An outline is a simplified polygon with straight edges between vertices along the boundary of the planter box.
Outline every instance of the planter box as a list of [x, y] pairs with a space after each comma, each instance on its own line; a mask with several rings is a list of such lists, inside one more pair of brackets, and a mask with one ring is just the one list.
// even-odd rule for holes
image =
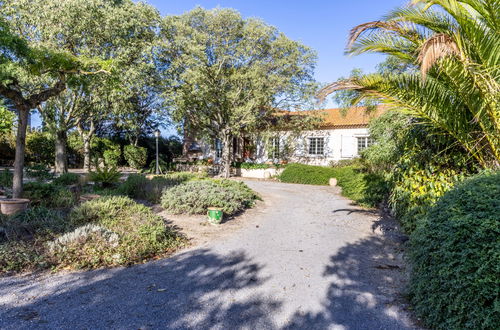
[[283, 172], [283, 169], [269, 168], [265, 169], [238, 169], [238, 172], [239, 176], [246, 178], [265, 179], [271, 179], [269, 178], [275, 177], [279, 175]]

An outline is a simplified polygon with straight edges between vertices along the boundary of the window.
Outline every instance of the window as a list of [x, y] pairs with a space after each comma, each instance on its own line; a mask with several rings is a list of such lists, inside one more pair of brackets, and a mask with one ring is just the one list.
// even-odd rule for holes
[[217, 158], [221, 158], [222, 156], [222, 152], [223, 148], [222, 143], [220, 139], [216, 139], [215, 142], [215, 157]]
[[311, 137], [310, 139], [309, 137], [308, 154], [311, 155], [323, 155], [324, 153], [324, 138], [322, 137]]
[[280, 156], [280, 141], [279, 137], [275, 137], [271, 139], [271, 147], [270, 158], [272, 158], [274, 160], [279, 160]]
[[357, 140], [357, 145], [358, 153], [359, 153], [370, 146], [374, 144], [374, 142], [373, 138], [369, 137], [358, 137]]

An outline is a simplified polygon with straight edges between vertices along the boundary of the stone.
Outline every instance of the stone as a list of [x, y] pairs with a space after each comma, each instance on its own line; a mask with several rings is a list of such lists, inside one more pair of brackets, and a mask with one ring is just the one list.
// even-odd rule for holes
[[337, 186], [337, 179], [335, 178], [330, 178], [329, 183], [330, 186]]

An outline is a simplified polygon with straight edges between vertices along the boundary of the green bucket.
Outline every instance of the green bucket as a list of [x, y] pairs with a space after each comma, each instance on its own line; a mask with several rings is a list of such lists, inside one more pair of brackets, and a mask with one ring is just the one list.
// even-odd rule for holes
[[208, 208], [208, 219], [210, 223], [216, 224], [220, 224], [222, 220], [223, 216], [223, 212], [221, 208], [215, 208], [211, 207], [213, 208]]

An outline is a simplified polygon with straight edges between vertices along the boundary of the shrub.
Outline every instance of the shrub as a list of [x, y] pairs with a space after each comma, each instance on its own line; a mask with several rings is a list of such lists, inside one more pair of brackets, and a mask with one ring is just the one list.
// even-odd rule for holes
[[228, 215], [232, 215], [252, 206], [258, 197], [255, 193], [242, 182], [227, 180], [202, 180], [187, 182], [166, 190], [164, 192], [161, 199], [161, 205], [170, 212], [176, 213], [199, 214], [205, 214], [208, 207], [217, 207], [222, 208], [223, 212]]
[[124, 151], [124, 155], [126, 160], [131, 167], [135, 169], [142, 169], [146, 166], [147, 158], [147, 150], [146, 148], [130, 145], [126, 145]]
[[272, 165], [263, 163], [256, 163], [244, 162], [242, 163], [235, 163], [234, 162], [233, 167], [245, 169], [267, 169], [271, 167], [272, 167]]
[[423, 218], [429, 209], [442, 196], [458, 182], [464, 179], [464, 175], [452, 169], [440, 168], [429, 169], [408, 168], [400, 172], [396, 171], [398, 179], [394, 182], [389, 199], [389, 205], [407, 233], [411, 233], [416, 227], [419, 220]]
[[147, 207], [137, 203], [127, 197], [112, 196], [101, 198], [84, 203], [72, 211], [69, 216], [69, 224], [75, 229], [72, 233], [63, 235], [49, 244], [50, 257], [52, 262], [60, 267], [83, 268], [95, 268], [104, 266], [127, 265], [145, 260], [149, 258], [169, 252], [182, 243], [183, 239], [175, 232], [166, 226], [162, 218], [156, 215]]
[[335, 177], [336, 172], [331, 168], [318, 166], [314, 166], [301, 164], [289, 164], [282, 173], [279, 178], [281, 182], [292, 183], [304, 184], [323, 185], [329, 185], [329, 179]]
[[48, 165], [53, 164], [55, 155], [55, 141], [53, 136], [48, 132], [42, 132], [34, 130], [27, 133], [26, 140], [26, 161], [35, 163]]
[[290, 164], [285, 169], [279, 178], [283, 182], [304, 184], [325, 185], [329, 184], [330, 178], [336, 178], [338, 186], [342, 187], [342, 195], [351, 199], [361, 205], [371, 207], [377, 206], [385, 199], [388, 194], [389, 188], [383, 177], [376, 174], [365, 172], [360, 166], [330, 167], [326, 167], [297, 164]]
[[467, 180], [443, 195], [417, 227], [411, 238], [409, 256], [413, 266], [410, 285], [410, 297], [419, 316], [423, 318], [429, 327], [440, 329], [497, 329], [500, 322], [500, 288], [498, 281], [500, 277], [500, 172], [478, 175]]
[[89, 175], [90, 182], [91, 181], [105, 188], [113, 186], [113, 184], [117, 183], [119, 180], [121, 175], [119, 171], [117, 171], [115, 167], [104, 167], [102, 168], [98, 167], [95, 172], [91, 172]]
[[103, 152], [103, 156], [104, 162], [106, 166], [114, 167], [118, 166], [119, 160], [120, 162], [121, 153], [120, 146], [118, 145], [111, 145], [109, 149], [108, 149]]
[[68, 186], [72, 185], [79, 184], [80, 180], [80, 175], [73, 173], [66, 173], [62, 174], [53, 180], [53, 184], [64, 186]]
[[[158, 166], [159, 164], [159, 169], [160, 173], [164, 174], [175, 169], [175, 165], [174, 163], [170, 163], [162, 159], [159, 159]], [[148, 169], [147, 172], [151, 174], [155, 174], [156, 172], [156, 160], [152, 160], [154, 161], [151, 161]]]
[[64, 187], [53, 184], [38, 182], [29, 182], [24, 185], [23, 197], [30, 199], [32, 205], [38, 206], [42, 206], [52, 208], [68, 208], [73, 206], [75, 202], [76, 197], [71, 191]]
[[13, 175], [8, 169], [4, 169], [4, 170], [0, 172], [0, 187], [12, 187], [13, 181]]
[[46, 258], [43, 251], [43, 248], [33, 244], [33, 242], [25, 241], [10, 241], [5, 243], [0, 244], [0, 273], [11, 272], [29, 271], [47, 267], [48, 265]]
[[52, 253], [56, 251], [64, 251], [68, 246], [75, 245], [82, 245], [90, 241], [95, 239], [99, 239], [105, 242], [105, 245], [110, 245], [108, 246], [114, 247], [118, 246], [119, 242], [119, 236], [115, 233], [104, 228], [100, 226], [92, 224], [88, 224], [77, 228], [71, 232], [64, 234], [48, 244], [48, 246]]
[[3, 235], [5, 240], [9, 241], [13, 241], [33, 238], [35, 235], [40, 236], [47, 236], [52, 237], [57, 234], [64, 232], [67, 227], [67, 224], [61, 214], [55, 211], [42, 207], [35, 207], [9, 217], [7, 217], [2, 221]]
[[196, 174], [181, 172], [179, 173], [175, 173], [162, 176], [156, 176], [151, 179], [146, 178], [144, 175], [136, 174], [129, 175], [126, 181], [118, 187], [116, 191], [118, 194], [125, 195], [132, 198], [147, 200], [154, 203], [159, 203], [163, 190], [166, 188], [172, 187], [186, 181], [202, 177]]
[[334, 173], [338, 181], [338, 186], [342, 187], [342, 195], [354, 201], [360, 205], [370, 207], [376, 207], [385, 200], [389, 193], [389, 188], [388, 184], [381, 175], [365, 172], [361, 168], [350, 166], [340, 167], [335, 169]]
[[27, 166], [25, 169], [27, 176], [31, 178], [35, 179], [38, 181], [44, 181], [52, 179], [53, 175], [51, 172], [51, 169], [46, 166], [42, 164], [35, 164], [37, 165]]

